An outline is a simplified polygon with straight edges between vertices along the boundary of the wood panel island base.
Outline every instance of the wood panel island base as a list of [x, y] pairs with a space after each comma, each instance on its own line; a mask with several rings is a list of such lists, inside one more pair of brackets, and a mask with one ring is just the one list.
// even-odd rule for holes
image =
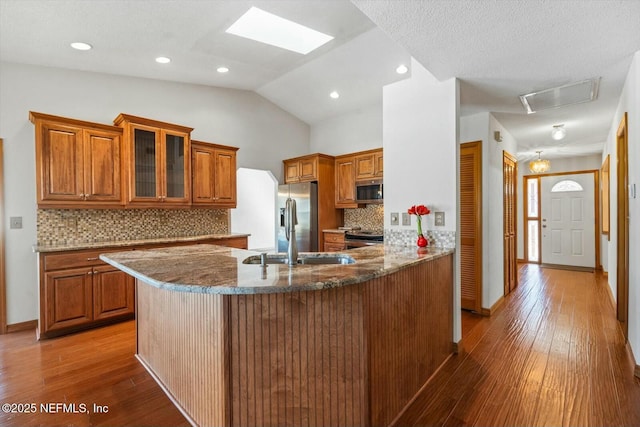
[[103, 260], [137, 277], [137, 356], [193, 425], [209, 426], [381, 426], [391, 424], [431, 376], [452, 352], [453, 262], [452, 250], [432, 249], [425, 253], [416, 253], [416, 249], [390, 246], [370, 247], [347, 251], [357, 262], [349, 265], [301, 265], [290, 268], [284, 265], [247, 265], [241, 261], [256, 252], [206, 245], [102, 255]]

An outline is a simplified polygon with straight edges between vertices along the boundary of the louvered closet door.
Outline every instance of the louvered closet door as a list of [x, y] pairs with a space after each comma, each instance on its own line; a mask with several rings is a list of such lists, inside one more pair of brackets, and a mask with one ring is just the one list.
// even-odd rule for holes
[[481, 312], [482, 278], [482, 178], [481, 141], [462, 144], [460, 151], [460, 226], [461, 244], [460, 251], [461, 273], [461, 308]]
[[517, 264], [516, 241], [516, 201], [517, 164], [515, 157], [503, 150], [503, 183], [504, 187], [503, 194], [503, 206], [504, 244], [503, 248], [504, 252], [504, 295], [506, 295], [515, 289], [517, 285]]

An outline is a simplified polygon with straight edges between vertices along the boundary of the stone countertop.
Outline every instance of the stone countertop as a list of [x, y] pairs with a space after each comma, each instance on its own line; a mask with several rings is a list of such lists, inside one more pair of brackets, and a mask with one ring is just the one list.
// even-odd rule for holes
[[135, 240], [108, 241], [96, 242], [76, 242], [65, 244], [56, 244], [54, 245], [40, 244], [33, 245], [33, 252], [54, 252], [89, 249], [96, 249], [125, 247], [158, 244], [184, 242], [195, 242], [203, 240], [216, 239], [224, 239], [240, 237], [247, 237], [251, 234], [235, 233], [230, 234], [216, 234], [192, 236], [172, 237], [155, 238]]
[[242, 294], [275, 293], [318, 290], [354, 284], [393, 273], [414, 264], [424, 262], [453, 253], [453, 249], [430, 248], [419, 251], [414, 247], [378, 245], [343, 251], [357, 261], [348, 265], [297, 265], [291, 268], [287, 265], [271, 264], [264, 268], [259, 265], [242, 264], [245, 258], [260, 254], [257, 252], [206, 244], [198, 245], [104, 254], [99, 256], [102, 260], [143, 281], [158, 288], [179, 292], [225, 294]]
[[321, 230], [325, 233], [333, 233], [340, 234], [344, 234], [349, 230], [341, 229], [323, 229], [325, 230]]

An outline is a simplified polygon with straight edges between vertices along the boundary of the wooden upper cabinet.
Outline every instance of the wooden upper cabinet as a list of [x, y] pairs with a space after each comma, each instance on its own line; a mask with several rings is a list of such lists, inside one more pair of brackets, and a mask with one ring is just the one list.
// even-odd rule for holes
[[193, 169], [192, 184], [192, 201], [193, 205], [206, 206], [236, 207], [237, 203], [236, 180], [236, 156], [237, 148], [196, 141], [192, 141], [192, 165]]
[[340, 208], [349, 207], [356, 207], [356, 189], [355, 185], [356, 169], [356, 164], [355, 157], [351, 155], [336, 157], [335, 164], [335, 181], [336, 207]]
[[155, 207], [168, 206], [182, 206], [191, 204], [191, 150], [190, 133], [194, 129], [182, 126], [138, 117], [125, 114], [121, 114], [114, 120], [114, 124], [123, 128], [124, 136], [126, 181], [127, 185], [126, 198], [127, 204], [141, 206]]
[[311, 155], [292, 159], [284, 160], [285, 183], [305, 182], [318, 181], [318, 155]]
[[35, 125], [37, 193], [39, 207], [74, 207], [121, 206], [122, 202], [121, 181], [121, 140], [122, 130], [117, 127], [31, 112], [30, 119]]
[[355, 157], [356, 181], [361, 180], [379, 178], [383, 177], [383, 158], [382, 149], [375, 150], [356, 155]]

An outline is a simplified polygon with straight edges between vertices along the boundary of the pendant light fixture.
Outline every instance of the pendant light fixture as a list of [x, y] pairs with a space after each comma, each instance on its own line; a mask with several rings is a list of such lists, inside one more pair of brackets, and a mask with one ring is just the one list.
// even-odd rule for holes
[[564, 128], [564, 124], [560, 124], [558, 125], [554, 125], [551, 133], [551, 137], [555, 140], [562, 140], [566, 135], [566, 129]]
[[539, 174], [546, 172], [550, 169], [550, 164], [549, 160], [542, 160], [540, 156], [542, 151], [535, 151], [538, 155], [538, 159], [534, 160], [529, 163], [529, 168], [532, 173]]

